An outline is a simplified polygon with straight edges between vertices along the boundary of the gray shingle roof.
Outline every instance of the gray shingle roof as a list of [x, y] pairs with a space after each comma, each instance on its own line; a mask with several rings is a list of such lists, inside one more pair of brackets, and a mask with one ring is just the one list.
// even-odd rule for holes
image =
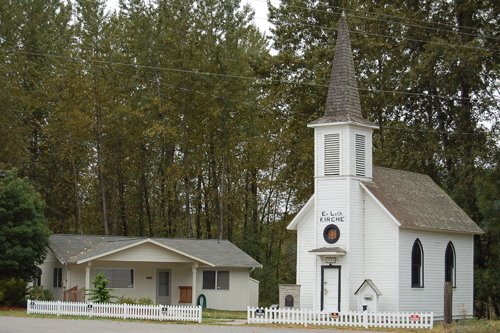
[[326, 123], [351, 121], [371, 126], [375, 126], [373, 123], [363, 118], [361, 110], [360, 102], [352, 55], [351, 43], [349, 38], [347, 22], [343, 13], [339, 21], [339, 25], [334, 58], [332, 68], [331, 76], [327, 98], [325, 105], [325, 113], [324, 117], [310, 123], [310, 125]]
[[484, 232], [478, 226], [429, 176], [411, 172], [379, 167], [373, 167], [373, 181], [364, 185], [384, 206], [401, 224], [401, 227], [479, 234]]
[[[147, 238], [141, 237], [105, 236], [73, 235], [67, 235], [57, 234], [50, 237], [49, 246], [60, 261], [72, 264], [104, 255], [110, 252], [119, 250], [123, 248], [144, 242]], [[186, 239], [151, 238], [151, 240], [168, 247], [196, 258], [198, 258], [217, 267], [262, 267], [259, 263], [242, 250], [227, 240], [208, 240]]]
[[309, 251], [309, 252], [314, 253], [341, 253], [346, 254], [346, 251], [339, 247], [322, 247], [320, 248], [314, 249]]

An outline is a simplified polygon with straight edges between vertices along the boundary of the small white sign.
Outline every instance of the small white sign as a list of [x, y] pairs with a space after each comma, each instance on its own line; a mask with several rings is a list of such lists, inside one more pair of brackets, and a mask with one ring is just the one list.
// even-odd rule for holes
[[325, 263], [329, 264], [336, 263], [336, 258], [334, 257], [325, 257]]

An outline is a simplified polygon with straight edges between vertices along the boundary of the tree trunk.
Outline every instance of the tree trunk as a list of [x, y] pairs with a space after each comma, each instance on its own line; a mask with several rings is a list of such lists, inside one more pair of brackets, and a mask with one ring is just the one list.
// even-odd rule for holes
[[196, 225], [196, 237], [197, 239], [201, 239], [201, 234], [202, 230], [201, 221], [202, 201], [202, 187], [201, 189], [202, 181], [202, 177], [200, 174], [197, 178], [196, 197], [196, 217], [195, 221]]
[[81, 217], [81, 213], [80, 198], [78, 187], [78, 178], [75, 165], [74, 160], [71, 160], [72, 169], [73, 175], [74, 186], [75, 198], [75, 217], [77, 224], [78, 229], [78, 233], [83, 235], [84, 231], [83, 230], [83, 222]]

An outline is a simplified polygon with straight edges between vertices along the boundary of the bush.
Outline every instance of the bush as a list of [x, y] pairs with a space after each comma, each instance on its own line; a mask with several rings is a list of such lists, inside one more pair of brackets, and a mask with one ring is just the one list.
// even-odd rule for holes
[[151, 305], [155, 304], [151, 298], [146, 297], [142, 297], [137, 300], [138, 299], [122, 296], [117, 299], [117, 303], [122, 304], [130, 304], [147, 305]]
[[27, 291], [26, 283], [23, 279], [11, 278], [9, 279], [5, 279], [0, 281], [0, 304], [8, 306], [25, 306], [25, 298]]
[[95, 277], [94, 283], [94, 288], [90, 291], [89, 296], [90, 294], [90, 300], [97, 303], [110, 303], [113, 297], [111, 294], [111, 290], [106, 287], [109, 282], [110, 282], [102, 272], [99, 272]]
[[144, 305], [151, 305], [155, 304], [151, 298], [146, 297], [142, 297], [138, 300], [137, 304]]
[[117, 303], [122, 304], [136, 304], [137, 302], [135, 298], [131, 298], [123, 296], [122, 296], [117, 299]]
[[41, 286], [36, 286], [32, 287], [28, 290], [27, 299], [34, 300], [38, 300], [49, 301], [53, 299], [52, 293], [49, 290], [45, 289]]

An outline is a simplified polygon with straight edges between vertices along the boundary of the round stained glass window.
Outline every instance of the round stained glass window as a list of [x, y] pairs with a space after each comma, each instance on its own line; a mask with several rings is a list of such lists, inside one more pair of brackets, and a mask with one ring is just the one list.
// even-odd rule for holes
[[324, 238], [327, 243], [332, 244], [336, 243], [338, 240], [340, 236], [340, 232], [338, 227], [336, 225], [332, 224], [331, 224], [327, 226], [326, 226], [323, 233]]

